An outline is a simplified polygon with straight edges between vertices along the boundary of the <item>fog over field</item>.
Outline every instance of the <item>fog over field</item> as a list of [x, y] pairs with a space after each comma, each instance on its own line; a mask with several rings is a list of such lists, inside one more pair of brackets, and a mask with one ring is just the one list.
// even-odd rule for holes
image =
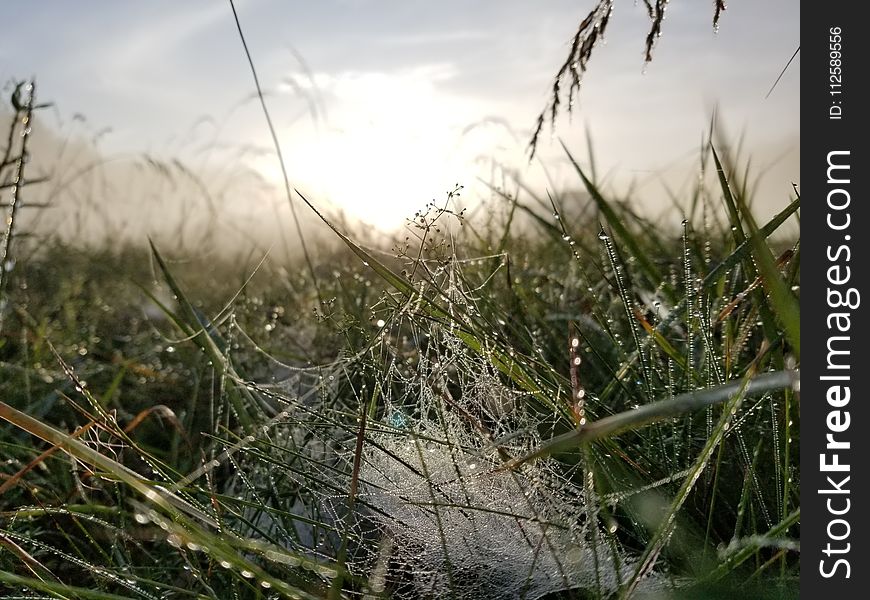
[[[554, 74], [565, 58], [577, 24], [591, 7], [581, 2], [380, 2], [337, 0], [316, 3], [252, 1], [238, 2], [240, 16], [277, 131], [292, 185], [326, 210], [391, 232], [432, 199], [440, 199], [459, 182], [471, 214], [493, 184], [514, 193], [516, 178], [536, 193], [576, 189], [577, 179], [560, 145], [560, 139], [583, 164], [589, 165], [587, 134], [591, 135], [597, 172], [605, 188], [636, 203], [638, 209], [655, 215], [695, 183], [701, 142], [715, 109], [731, 143], [741, 142], [755, 176], [763, 175], [755, 202], [762, 216], [781, 210], [790, 191], [782, 182], [798, 180], [799, 55], [769, 96], [765, 97], [798, 45], [799, 5], [793, 1], [730, 4], [715, 34], [708, 3], [670, 2], [652, 64], [644, 66], [643, 53], [648, 21], [644, 5], [616, 4], [604, 46], [596, 47], [573, 115], [561, 114], [552, 132], [547, 124], [535, 159], [529, 162], [528, 144], [537, 114], [545, 108]], [[38, 116], [36, 167], [53, 177], [52, 183], [27, 191], [32, 200], [53, 202], [52, 214], [40, 216], [44, 226], [73, 235], [86, 229], [89, 240], [169, 236], [194, 243], [198, 235], [217, 233], [229, 247], [254, 243], [290, 248], [295, 243], [280, 170], [228, 4], [221, 2], [163, 2], [101, 6], [93, 11], [61, 2], [42, 3], [37, 20], [21, 6], [9, 6], [12, 27], [0, 52], [0, 73], [5, 80], [37, 74], [38, 98], [56, 105]]]

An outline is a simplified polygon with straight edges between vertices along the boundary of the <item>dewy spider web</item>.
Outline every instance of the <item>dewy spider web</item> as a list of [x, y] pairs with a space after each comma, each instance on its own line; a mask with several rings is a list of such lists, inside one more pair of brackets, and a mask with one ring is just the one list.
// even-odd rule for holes
[[[573, 470], [548, 457], [514, 471], [499, 469], [507, 459], [527, 453], [542, 443], [540, 431], [551, 428], [556, 416], [531, 408], [526, 393], [503, 384], [489, 360], [460, 340], [451, 326], [421, 318], [408, 306], [382, 331], [380, 344], [370, 353], [382, 362], [379, 407], [368, 416], [358, 476], [359, 489], [353, 511], [347, 509], [359, 415], [352, 408], [338, 409], [330, 386], [361, 363], [359, 357], [338, 363], [315, 376], [303, 370], [287, 380], [272, 397], [286, 406], [276, 422], [245, 450], [238, 466], [234, 493], [259, 506], [245, 515], [254, 526], [248, 535], [265, 532], [296, 550], [335, 561], [345, 535], [347, 539], [346, 567], [362, 596], [404, 598], [538, 598], [564, 590], [585, 590], [597, 598], [613, 593], [633, 572], [632, 560], [597, 515], [598, 500], [591, 487], [574, 484]], [[442, 273], [453, 310], [474, 310], [473, 293], [461, 289], [461, 278]], [[293, 499], [281, 508], [295, 514], [289, 519], [269, 509], [261, 491], [263, 477], [283, 497]], [[640, 591], [660, 588], [660, 578], [648, 578]]]
[[[611, 597], [627, 583], [634, 597], [660, 597], [669, 585], [664, 560], [639, 580], [638, 555], [660, 522], [657, 518], [675, 487], [689, 478], [698, 449], [706, 440], [704, 421], [689, 416], [653, 426], [635, 437], [572, 455], [580, 462], [547, 456], [509, 471], [504, 464], [537, 449], [571, 424], [570, 389], [544, 379], [555, 373], [541, 352], [536, 358], [517, 357], [517, 365], [534, 359], [526, 384], [500, 370], [513, 346], [499, 337], [507, 312], [497, 312], [488, 287], [504, 264], [502, 255], [471, 261], [461, 261], [448, 250], [440, 260], [414, 259], [420, 276], [415, 294], [385, 293], [378, 305], [377, 333], [369, 345], [320, 368], [279, 368], [286, 380], [274, 386], [249, 385], [275, 405], [278, 414], [245, 440], [225, 440], [225, 451], [211, 462], [236, 468], [221, 480], [230, 516], [223, 521], [243, 537], [269, 540], [324, 567], [309, 569], [292, 582], [305, 589], [332, 589], [353, 598], [506, 598]], [[593, 339], [613, 352], [611, 371], [604, 370], [604, 384], [584, 374], [591, 420], [645, 400], [641, 378], [647, 377], [659, 398], [693, 389], [712, 373], [724, 354], [698, 342], [690, 346], [689, 377], [677, 382], [675, 361], [640, 333], [635, 339], [649, 362], [643, 371], [631, 357], [632, 346], [617, 342], [628, 330], [612, 316], [637, 314], [663, 324], [661, 330], [684, 349], [705, 319], [693, 302], [688, 326], [660, 318], [660, 300], [645, 315], [627, 287], [608, 289], [606, 278], [594, 288], [584, 284], [586, 276], [569, 268], [564, 274], [566, 288], [587, 289], [594, 300], [589, 313], [578, 318], [592, 367], [604, 360], [591, 349]], [[726, 436], [738, 439], [729, 468], [749, 469], [737, 523], [749, 507], [767, 520], [769, 511], [756, 476], [757, 440], [743, 438], [741, 423], [765, 418], [763, 408], [776, 409], [771, 395], [741, 409]], [[593, 392], [605, 393], [617, 370], [626, 374], [605, 406]], [[620, 257], [612, 253], [603, 260], [602, 273], [616, 272]], [[549, 297], [539, 299], [546, 310], [563, 309], [564, 304]], [[711, 298], [704, 309], [714, 315], [726, 300]], [[748, 344], [730, 352], [753, 356], [756, 351]], [[431, 311], [423, 295], [437, 299], [440, 308]], [[483, 265], [479, 284], [468, 274]], [[753, 309], [744, 307], [747, 319], [756, 327]], [[735, 270], [731, 287], [745, 286]]]
[[[542, 460], [517, 472], [499, 469], [506, 458], [526, 453], [541, 442], [537, 431], [541, 415], [528, 409], [522, 393], [504, 386], [489, 361], [471, 350], [446, 327], [427, 327], [423, 332], [411, 324], [412, 338], [425, 339], [428, 352], [419, 355], [415, 369], [403, 375], [398, 367], [395, 376], [406, 393], [386, 405], [387, 414], [405, 414], [393, 427], [371, 433], [360, 475], [367, 504], [378, 509], [369, 516], [387, 539], [378, 558], [386, 575], [372, 586], [389, 588], [394, 597], [537, 598], [556, 591], [577, 588], [610, 594], [630, 572], [625, 556], [613, 557], [611, 549], [598, 549], [602, 556], [593, 557], [590, 528], [600, 528], [588, 506], [595, 501], [569, 480], [552, 459]], [[456, 303], [472, 301], [458, 289], [447, 290]]]

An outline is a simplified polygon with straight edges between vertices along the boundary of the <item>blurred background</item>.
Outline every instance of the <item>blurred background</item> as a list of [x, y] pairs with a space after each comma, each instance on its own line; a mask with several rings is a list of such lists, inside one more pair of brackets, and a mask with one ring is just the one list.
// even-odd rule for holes
[[[279, 139], [291, 185], [359, 235], [394, 232], [427, 203], [461, 184], [468, 216], [490, 214], [483, 206], [493, 190], [569, 193], [579, 183], [559, 140], [585, 165], [593, 166], [601, 186], [649, 215], [657, 215], [697, 184], [700, 148], [714, 112], [729, 141], [751, 159], [756, 210], [764, 217], [783, 208], [799, 175], [799, 56], [767, 95], [799, 43], [799, 3], [793, 0], [730, 3], [714, 32], [710, 3], [670, 2], [651, 64], [644, 63], [644, 40], [650, 25], [644, 3], [617, 3], [603, 45], [596, 46], [572, 115], [563, 110], [552, 128], [546, 123], [534, 160], [527, 150], [537, 115], [546, 107], [555, 73], [566, 58], [574, 31], [593, 3], [561, 0], [533, 3], [511, 0], [494, 2], [329, 0], [318, 2], [240, 0], [236, 7]], [[296, 241], [278, 162], [228, 2], [207, 0], [180, 3], [167, 0], [146, 3], [54, 2], [6, 5], [7, 26], [0, 50], [0, 77], [7, 97], [15, 80], [36, 76], [38, 101], [54, 103], [36, 116], [31, 177], [49, 175], [52, 182], [27, 189], [27, 201], [52, 204], [31, 227], [86, 243], [144, 242], [147, 235], [182, 247], [294, 253]], [[315, 223], [304, 206], [297, 211], [309, 223]], [[308, 236], [326, 229], [305, 226]]]

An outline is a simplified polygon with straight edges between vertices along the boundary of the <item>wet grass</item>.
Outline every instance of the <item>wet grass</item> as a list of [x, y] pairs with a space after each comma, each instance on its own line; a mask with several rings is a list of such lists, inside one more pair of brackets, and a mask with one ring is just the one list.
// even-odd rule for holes
[[[294, 267], [255, 257], [236, 262], [197, 257], [160, 244], [97, 249], [55, 239], [13, 242], [8, 253], [23, 258], [5, 267], [0, 340], [0, 589], [9, 597], [105, 598], [438, 597], [576, 597], [796, 597], [800, 519], [798, 462], [799, 242], [781, 232], [799, 213], [799, 197], [782, 196], [781, 211], [767, 223], [756, 222], [737, 161], [708, 142], [701, 157], [706, 173], [680, 211], [653, 222], [598, 187], [594, 177], [570, 154], [583, 195], [518, 196], [496, 189], [483, 222], [462, 217], [459, 188], [410, 219], [405, 234], [380, 247], [363, 244], [325, 217], [338, 242]], [[515, 563], [486, 554], [487, 524], [507, 518], [527, 539], [529, 559]], [[499, 497], [517, 492], [515, 506], [500, 506]], [[512, 589], [499, 561], [520, 580]], [[555, 574], [536, 580], [545, 563]], [[1, 173], [11, 183], [12, 162]]]

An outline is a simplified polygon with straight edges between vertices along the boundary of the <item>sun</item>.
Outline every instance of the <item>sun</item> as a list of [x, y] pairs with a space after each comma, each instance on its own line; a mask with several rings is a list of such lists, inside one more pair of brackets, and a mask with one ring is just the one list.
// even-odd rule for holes
[[[322, 81], [331, 100], [328, 123], [284, 132], [280, 137], [291, 183], [313, 200], [330, 204], [352, 218], [385, 232], [395, 231], [433, 199], [440, 199], [458, 183], [466, 184], [477, 176], [477, 169], [469, 148], [462, 146], [462, 131], [475, 117], [475, 103], [439, 90], [438, 84], [445, 76], [442, 69], [429, 68], [397, 73], [350, 73]], [[281, 182], [280, 168], [273, 158], [259, 158], [255, 167], [268, 181]]]

